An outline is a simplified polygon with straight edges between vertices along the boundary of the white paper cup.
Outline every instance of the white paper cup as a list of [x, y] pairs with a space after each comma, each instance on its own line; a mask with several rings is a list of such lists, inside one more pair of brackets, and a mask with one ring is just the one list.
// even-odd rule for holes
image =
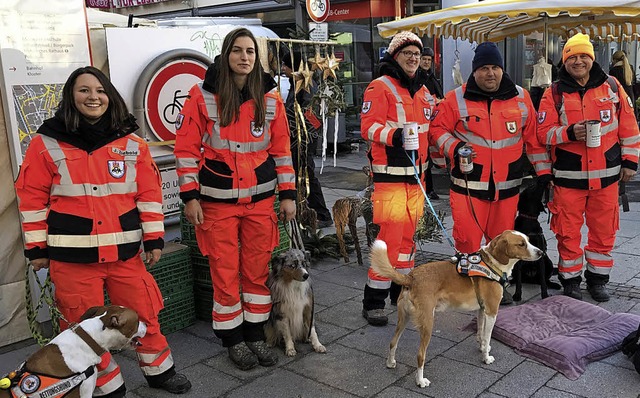
[[585, 122], [587, 136], [586, 134], [586, 147], [599, 147], [601, 143], [601, 122], [598, 120], [590, 120]]
[[410, 123], [404, 123], [403, 128], [403, 146], [405, 150], [419, 150], [419, 142], [418, 125], [415, 121]]

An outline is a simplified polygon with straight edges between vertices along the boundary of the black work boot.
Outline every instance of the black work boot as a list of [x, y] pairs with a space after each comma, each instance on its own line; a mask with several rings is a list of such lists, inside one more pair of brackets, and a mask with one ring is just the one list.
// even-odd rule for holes
[[248, 370], [257, 366], [259, 362], [258, 358], [247, 345], [244, 341], [228, 348], [229, 357], [236, 366], [241, 370]]
[[183, 374], [177, 373], [168, 379], [160, 383], [156, 384], [148, 384], [153, 388], [162, 389], [170, 393], [177, 394], [182, 394], [188, 392], [192, 386], [189, 380]]
[[253, 342], [245, 342], [248, 347], [257, 357], [259, 364], [266, 367], [275, 365], [278, 361], [277, 355], [267, 346], [265, 341], [257, 341]]
[[591, 296], [595, 301], [601, 302], [605, 302], [609, 301], [610, 297], [608, 293], [604, 284], [596, 284], [592, 285], [587, 285], [587, 290]]
[[501, 300], [500, 305], [508, 305], [513, 304], [513, 297], [511, 293], [505, 288], [503, 290], [503, 295]]
[[363, 309], [362, 311], [363, 317], [367, 320], [370, 325], [375, 326], [383, 326], [387, 325], [388, 321], [388, 317], [384, 313], [384, 309], [377, 309], [367, 310]]
[[563, 294], [566, 296], [568, 296], [578, 300], [582, 300], [582, 293], [580, 289], [580, 283], [571, 282], [569, 283], [563, 284], [564, 289]]

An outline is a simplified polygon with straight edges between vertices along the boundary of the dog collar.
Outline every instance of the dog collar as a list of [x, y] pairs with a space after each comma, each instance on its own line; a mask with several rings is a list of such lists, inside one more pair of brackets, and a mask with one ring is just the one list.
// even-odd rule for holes
[[71, 327], [71, 330], [83, 340], [98, 356], [102, 357], [102, 355], [106, 353], [106, 350], [99, 345], [79, 324], [78, 324]]
[[518, 213], [518, 216], [524, 218], [528, 219], [537, 220], [538, 218], [537, 216], [533, 216], [522, 213]]
[[483, 277], [498, 282], [504, 287], [507, 282], [507, 276], [504, 272], [501, 274], [496, 271], [482, 259], [481, 251], [469, 254], [463, 253], [457, 253], [452, 259], [456, 264], [456, 270], [461, 275], [471, 277]]

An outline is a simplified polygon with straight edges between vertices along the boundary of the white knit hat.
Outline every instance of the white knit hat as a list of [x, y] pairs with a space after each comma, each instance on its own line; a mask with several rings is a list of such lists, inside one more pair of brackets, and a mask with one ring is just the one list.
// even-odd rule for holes
[[415, 34], [411, 32], [407, 31], [402, 31], [393, 36], [387, 51], [393, 58], [400, 50], [410, 45], [414, 45], [422, 50], [423, 45], [419, 37]]

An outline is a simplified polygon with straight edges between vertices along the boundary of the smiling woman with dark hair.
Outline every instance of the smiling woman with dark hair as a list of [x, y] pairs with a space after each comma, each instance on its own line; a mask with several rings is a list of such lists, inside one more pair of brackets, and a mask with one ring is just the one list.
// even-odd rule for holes
[[[145, 141], [132, 134], [138, 127], [117, 90], [101, 71], [93, 67], [83, 67], [74, 71], [65, 83], [60, 104], [54, 117], [46, 120], [30, 143], [16, 183], [26, 247], [25, 254], [34, 269], [48, 268], [55, 287], [55, 298], [63, 318], [62, 327], [68, 327], [67, 322], [79, 322], [82, 314], [91, 307], [103, 305], [105, 287], [112, 302], [135, 310], [148, 329], [136, 350], [139, 364], [150, 386], [174, 393], [185, 393], [192, 387], [186, 377], [175, 372], [174, 363], [166, 338], [160, 331], [157, 314], [163, 307], [161, 294], [153, 277], [146, 269], [140, 254], [140, 245], [144, 246], [145, 260], [149, 268], [159, 261], [164, 243], [161, 178]], [[105, 397], [125, 397], [126, 390], [120, 370], [112, 357], [97, 366], [96, 394]]]

